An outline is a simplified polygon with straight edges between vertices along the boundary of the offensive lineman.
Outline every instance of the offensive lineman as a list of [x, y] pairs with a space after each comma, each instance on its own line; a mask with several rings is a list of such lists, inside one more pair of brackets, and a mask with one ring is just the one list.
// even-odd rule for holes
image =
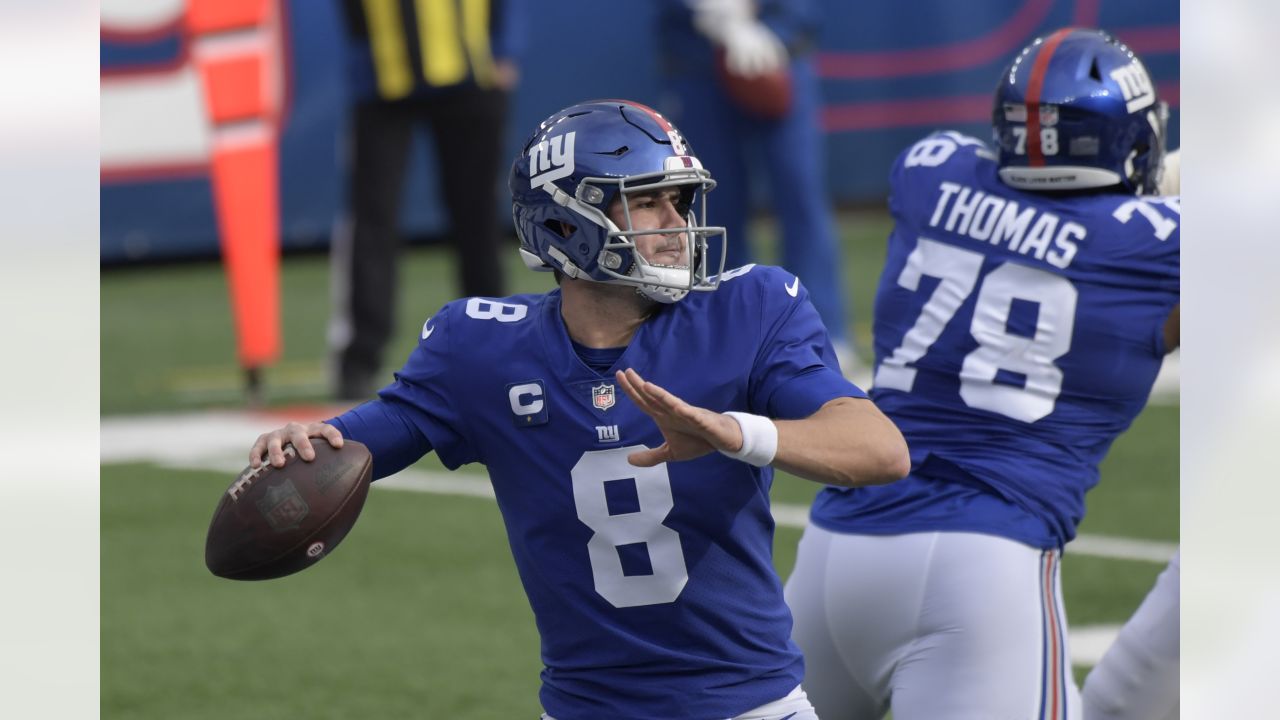
[[[1084, 720], [1177, 720], [1180, 712], [1179, 682], [1180, 660], [1180, 550], [1174, 556], [1136, 611], [1120, 630], [1115, 640], [1098, 663], [1085, 678], [1082, 693]], [[1180, 195], [1180, 150], [1166, 153], [1159, 188], [1161, 195]]]
[[609, 100], [570, 106], [541, 123], [512, 167], [510, 184], [521, 255], [531, 269], [555, 271], [561, 288], [544, 294], [451, 301], [424, 324], [420, 344], [379, 397], [326, 423], [291, 424], [257, 438], [250, 463], [283, 464], [282, 445], [292, 442], [305, 460], [314, 456], [308, 437], [322, 437], [337, 447], [345, 436], [365, 443], [373, 454], [375, 479], [398, 471], [433, 449], [449, 469], [477, 461], [487, 465], [517, 566], [542, 637], [542, 703], [548, 719], [730, 718], [814, 720], [801, 684], [804, 662], [790, 638], [791, 618], [772, 564], [771, 464], [820, 482], [850, 486], [893, 481], [906, 474], [908, 457], [901, 435], [860, 390], [842, 377], [828, 337], [799, 279], [777, 268], [750, 265], [720, 273], [724, 256], [709, 257], [706, 238], [724, 230], [705, 226], [705, 194], [715, 183], [667, 119], [641, 104]]
[[932, 134], [902, 153], [892, 170], [890, 207], [895, 220], [876, 300], [874, 336], [877, 362], [872, 398], [902, 430], [910, 446], [912, 473], [900, 483], [882, 487], [822, 489], [815, 502], [785, 594], [796, 618], [794, 637], [809, 661], [805, 686], [816, 710], [825, 718], [878, 720], [891, 708], [896, 720], [983, 718], [1079, 720], [1079, 693], [1071, 674], [1059, 574], [1062, 547], [1073, 538], [1084, 511], [1084, 494], [1098, 482], [1098, 462], [1145, 404], [1163, 358], [1178, 343], [1179, 198], [1154, 197], [1164, 151], [1165, 111], [1140, 60], [1105, 32], [1068, 28], [1038, 39], [1022, 51], [1000, 78], [993, 110], [996, 152], [976, 139], [951, 132]]

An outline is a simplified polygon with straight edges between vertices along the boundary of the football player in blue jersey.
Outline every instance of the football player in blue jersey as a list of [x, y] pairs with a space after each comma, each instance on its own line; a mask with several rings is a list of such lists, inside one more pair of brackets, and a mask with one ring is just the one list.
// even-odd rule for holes
[[904, 432], [913, 464], [907, 479], [881, 487], [823, 489], [815, 500], [785, 594], [795, 616], [794, 637], [807, 658], [806, 691], [823, 718], [878, 720], [891, 708], [895, 720], [995, 718], [1078, 720], [1082, 712], [1071, 670], [1059, 577], [1060, 556], [1084, 515], [1084, 494], [1099, 481], [1098, 464], [1115, 438], [1128, 427], [1147, 399], [1164, 356], [1178, 341], [1180, 210], [1178, 197], [1155, 196], [1165, 145], [1166, 114], [1143, 64], [1129, 49], [1101, 31], [1067, 28], [1033, 41], [1001, 75], [993, 108], [995, 148], [955, 132], [936, 132], [907, 149], [892, 166], [890, 208], [894, 221], [873, 314], [876, 367], [871, 398]]
[[[1180, 669], [1180, 550], [1174, 556], [1133, 615], [1119, 631], [1114, 642], [1085, 678], [1082, 693], [1084, 720], [1177, 720], [1180, 713], [1179, 681]], [[1166, 153], [1159, 188], [1161, 195], [1178, 195], [1180, 191], [1180, 149]]]
[[818, 482], [849, 486], [888, 482], [906, 475], [909, 457], [900, 433], [839, 370], [826, 332], [798, 279], [778, 268], [750, 265], [723, 272], [723, 256], [711, 257], [706, 238], [724, 230], [704, 225], [706, 194], [715, 184], [674, 126], [651, 108], [614, 99], [573, 105], [542, 121], [514, 163], [509, 179], [521, 255], [531, 269], [555, 272], [558, 290], [499, 299], [474, 297], [449, 303], [425, 322], [418, 346], [379, 397], [324, 423], [290, 424], [257, 438], [250, 462], [283, 464], [282, 445], [292, 442], [305, 460], [314, 456], [309, 438], [321, 437], [338, 447], [346, 437], [364, 442], [373, 454], [375, 479], [399, 471], [433, 449], [449, 469], [477, 461], [487, 466], [516, 564], [542, 637], [542, 708], [555, 720], [650, 718], [814, 718], [801, 684], [803, 659], [790, 638], [791, 618], [771, 559], [773, 527], [768, 496], [775, 466]]

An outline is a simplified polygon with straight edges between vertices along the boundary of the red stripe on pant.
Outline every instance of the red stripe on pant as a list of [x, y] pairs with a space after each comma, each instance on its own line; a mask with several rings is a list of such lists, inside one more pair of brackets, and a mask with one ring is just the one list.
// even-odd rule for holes
[[1062, 710], [1065, 698], [1065, 690], [1063, 681], [1062, 644], [1061, 624], [1056, 599], [1055, 582], [1058, 554], [1054, 551], [1046, 551], [1044, 555], [1044, 573], [1042, 581], [1042, 601], [1046, 623], [1047, 651], [1045, 666], [1048, 671], [1042, 701], [1043, 707], [1042, 720], [1063, 720], [1065, 715]]

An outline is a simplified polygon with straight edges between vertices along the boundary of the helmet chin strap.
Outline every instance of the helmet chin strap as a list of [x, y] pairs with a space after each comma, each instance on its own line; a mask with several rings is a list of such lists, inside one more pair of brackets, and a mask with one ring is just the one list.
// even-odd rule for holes
[[662, 304], [673, 304], [681, 300], [688, 294], [687, 290], [648, 285], [637, 286], [637, 292], [649, 299]]
[[[687, 281], [689, 269], [685, 268], [662, 268], [636, 262], [633, 271], [633, 276], [641, 280], [650, 277], [672, 284]], [[688, 289], [669, 287], [652, 284], [642, 284], [637, 287], [637, 291], [645, 297], [656, 302], [667, 304], [675, 303], [684, 298], [688, 293]]]

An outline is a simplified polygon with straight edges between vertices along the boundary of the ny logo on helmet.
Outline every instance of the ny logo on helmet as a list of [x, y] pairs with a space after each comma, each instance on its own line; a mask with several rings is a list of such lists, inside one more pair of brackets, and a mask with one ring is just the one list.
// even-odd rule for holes
[[569, 132], [537, 143], [529, 150], [530, 164], [530, 183], [533, 188], [541, 187], [547, 183], [572, 175], [575, 170], [574, 156], [575, 132]]
[[1135, 61], [1130, 64], [1111, 71], [1109, 75], [1119, 86], [1126, 101], [1126, 110], [1131, 113], [1155, 103], [1155, 94], [1149, 75], [1141, 63]]

